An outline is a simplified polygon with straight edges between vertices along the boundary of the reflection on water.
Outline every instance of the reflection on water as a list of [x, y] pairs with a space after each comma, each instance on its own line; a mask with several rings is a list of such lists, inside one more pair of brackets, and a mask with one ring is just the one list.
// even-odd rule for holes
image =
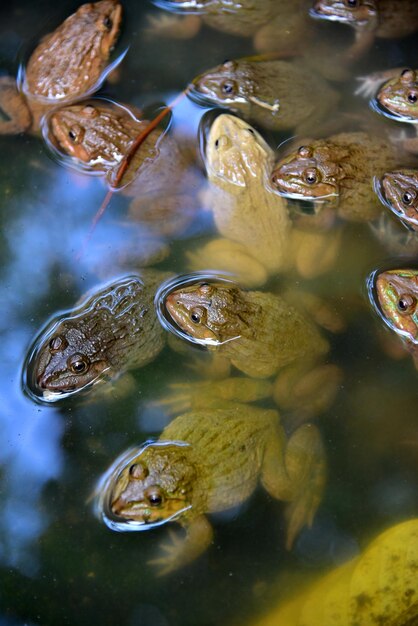
[[[323, 437], [328, 463], [328, 482], [312, 528], [303, 528], [291, 552], [285, 549], [286, 524], [283, 504], [257, 489], [239, 510], [234, 508], [225, 516], [205, 510], [215, 531], [213, 543], [193, 564], [168, 577], [156, 578], [147, 563], [158, 556], [159, 546], [170, 540], [164, 527], [148, 533], [113, 533], [92, 515], [89, 499], [99, 477], [124, 450], [159, 435], [172, 422], [171, 405], [157, 402], [174, 396], [184, 413], [208, 394], [206, 385], [214, 374], [208, 354], [187, 345], [164, 347], [154, 361], [111, 384], [108, 391], [51, 405], [38, 405], [25, 395], [20, 384], [22, 364], [34, 336], [51, 317], [70, 308], [90, 290], [149, 265], [177, 275], [188, 273], [187, 256], [193, 250], [196, 259], [217, 231], [212, 214], [206, 210], [204, 165], [201, 159], [198, 132], [204, 109], [184, 97], [175, 109], [169, 133], [191, 156], [182, 173], [194, 172], [194, 183], [179, 188], [190, 201], [176, 206], [190, 210], [184, 228], [159, 233], [134, 204], [141, 196], [116, 192], [92, 233], [90, 225], [107, 191], [105, 181], [66, 168], [51, 157], [39, 136], [1, 136], [0, 341], [0, 489], [3, 497], [0, 513], [0, 622], [8, 626], [24, 624], [91, 623], [155, 626], [241, 625], [296, 595], [314, 578], [362, 551], [371, 538], [397, 523], [417, 516], [417, 374], [411, 358], [370, 309], [364, 280], [375, 268], [398, 267], [383, 236], [381, 243], [366, 224], [319, 225], [340, 238], [321, 277], [315, 255], [304, 261], [305, 273], [290, 272], [271, 276], [261, 290], [275, 295], [285, 293], [306, 303], [306, 291], [316, 296], [307, 319], [327, 322], [329, 310], [344, 319], [346, 331], [335, 335], [327, 331], [330, 351], [325, 367], [335, 363], [345, 372], [333, 405], [318, 416], [317, 425]], [[172, 40], [144, 34], [145, 13], [162, 14], [152, 4], [124, 1], [124, 34], [129, 50], [119, 68], [119, 82], [107, 84], [100, 95], [141, 109], [172, 100], [195, 77], [227, 60], [254, 53], [253, 39], [234, 36], [206, 24], [195, 39]], [[345, 67], [346, 80], [331, 85], [340, 94], [339, 112], [345, 112], [337, 132], [358, 130], [358, 121], [380, 134], [396, 123], [370, 111], [366, 101], [354, 95], [356, 77], [386, 67], [413, 66], [416, 61], [416, 41], [395, 39], [374, 44], [360, 63]], [[39, 38], [33, 25], [48, 33], [60, 19], [49, 0], [41, 0], [38, 5], [21, 0], [1, 8], [1, 73], [17, 75], [17, 48]], [[345, 42], [353, 42], [343, 25], [309, 21], [304, 62], [313, 67], [325, 47], [328, 77]], [[291, 130], [269, 133], [257, 128], [272, 148], [290, 140]], [[263, 409], [272, 408], [271, 380], [264, 380], [266, 386], [254, 401]], [[287, 437], [296, 429], [295, 416], [284, 406], [280, 411]], [[237, 369], [234, 373], [240, 402], [253, 391]], [[299, 241], [317, 234], [302, 220], [312, 216], [298, 212]], [[332, 246], [325, 237], [318, 259]], [[179, 162], [167, 155], [173, 173]], [[224, 391], [224, 379], [210, 382]], [[80, 4], [70, 0], [67, 15]], [[39, 13], [50, 19], [45, 29]]]

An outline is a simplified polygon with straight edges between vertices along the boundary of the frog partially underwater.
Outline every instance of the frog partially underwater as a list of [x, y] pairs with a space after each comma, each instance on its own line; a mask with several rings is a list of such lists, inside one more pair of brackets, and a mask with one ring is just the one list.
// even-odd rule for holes
[[390, 172], [386, 172], [380, 180], [380, 193], [384, 202], [406, 227], [414, 231], [418, 231], [418, 170], [403, 169]]
[[379, 315], [390, 329], [397, 334], [413, 357], [416, 367], [418, 366], [418, 270], [409, 268], [373, 272], [368, 280], [369, 294], [371, 301]]
[[122, 8], [118, 0], [99, 0], [98, 2], [83, 4], [54, 31], [44, 37], [32, 53], [24, 72], [19, 92], [15, 80], [10, 77], [0, 77], [0, 107], [6, 119], [0, 122], [0, 134], [11, 134], [26, 131], [37, 131], [40, 119], [47, 110], [58, 105], [79, 99], [97, 90], [111, 68], [107, 67], [110, 53], [116, 42], [119, 33], [122, 15]]
[[339, 134], [307, 143], [280, 160], [274, 167], [271, 177], [271, 185], [278, 193], [290, 198], [312, 201], [317, 211], [329, 207], [335, 208], [339, 217], [351, 221], [368, 221], [377, 217], [382, 209], [381, 204], [374, 191], [373, 184], [374, 177], [380, 177], [387, 171], [393, 169], [398, 165], [396, 152], [387, 140], [360, 132]]
[[412, 34], [418, 30], [418, 6], [415, 0], [314, 0], [311, 15], [316, 18], [339, 22], [349, 25], [355, 30], [355, 41], [345, 54], [347, 58], [355, 60], [362, 56], [370, 47], [376, 38], [393, 39], [405, 37]]
[[[167, 290], [164, 301], [167, 316], [171, 326], [170, 330], [176, 334], [176, 326], [182, 331], [182, 337], [205, 346], [214, 356], [216, 365], [222, 365], [223, 375], [228, 375], [228, 364], [248, 376], [261, 379], [277, 375], [273, 393], [275, 399], [281, 408], [291, 408], [310, 415], [331, 403], [341, 377], [340, 371], [335, 366], [321, 363], [329, 349], [328, 341], [323, 337], [313, 319], [314, 312], [310, 318], [279, 295], [242, 289], [239, 285], [229, 280], [206, 279], [203, 283], [198, 274], [176, 288]], [[172, 400], [176, 400], [174, 393]]]
[[153, 304], [153, 300], [157, 287], [168, 275], [154, 270], [144, 270], [140, 275], [123, 277], [88, 293], [74, 308], [51, 319], [34, 341], [25, 364], [23, 373], [24, 383], [31, 394], [44, 401], [51, 402], [91, 389], [98, 383], [116, 378], [126, 370], [143, 366], [155, 358], [165, 344], [165, 334], [158, 321]]
[[338, 233], [325, 236], [321, 233], [296, 231], [291, 222], [286, 201], [269, 188], [268, 178], [274, 163], [274, 153], [258, 132], [245, 121], [230, 114], [221, 114], [213, 122], [206, 138], [205, 163], [209, 184], [202, 200], [204, 207], [212, 212], [217, 229], [223, 238], [214, 240], [188, 255], [192, 269], [217, 269], [231, 272], [237, 276], [239, 281], [247, 286], [257, 286], [263, 284], [269, 276], [288, 269], [294, 264], [302, 275], [310, 277], [328, 269], [333, 260], [339, 242]]
[[[188, 146], [183, 146], [160, 128], [155, 128], [148, 136], [136, 152], [122, 181], [123, 193], [131, 197], [128, 214], [134, 221], [143, 223], [152, 234], [167, 236], [184, 232], [196, 214], [197, 206], [194, 197], [201, 183], [201, 175], [193, 160]], [[110, 101], [96, 98], [87, 101], [59, 108], [46, 118], [44, 138], [60, 154], [70, 156], [70, 165], [87, 172], [106, 175], [109, 183], [114, 185], [118, 167], [136, 139], [149, 126], [149, 121], [136, 118], [139, 112]]]
[[309, 0], [241, 0], [154, 0], [155, 4], [159, 7], [175, 13], [175, 15], [150, 16], [147, 32], [153, 36], [165, 36], [183, 38], [196, 36], [202, 23], [217, 30], [234, 36], [251, 37], [253, 41], [254, 49], [259, 52], [293, 52], [299, 47], [301, 40], [306, 40], [309, 36], [309, 19], [308, 12]]
[[258, 61], [247, 59], [239, 59], [232, 61], [228, 61], [197, 76], [190, 85], [188, 93], [193, 99], [206, 101], [211, 104], [224, 107], [238, 113], [251, 122], [273, 130], [295, 129], [297, 133], [308, 133], [326, 118], [335, 107], [339, 98], [338, 94], [326, 81], [311, 70], [296, 62], [278, 60]]
[[237, 404], [230, 408], [194, 411], [179, 416], [164, 429], [157, 441], [131, 450], [114, 463], [98, 486], [98, 513], [110, 527], [119, 530], [145, 530], [172, 521], [178, 522], [186, 531], [184, 539], [174, 535], [172, 542], [162, 545], [162, 555], [150, 562], [159, 568], [159, 574], [166, 574], [191, 562], [209, 547], [213, 537], [212, 527], [206, 515], [236, 507], [251, 496], [259, 481], [272, 497], [287, 502], [286, 515], [288, 525], [286, 547], [290, 549], [296, 537], [305, 525], [310, 525], [320, 502], [325, 481], [326, 468], [321, 437], [315, 426], [305, 423], [287, 439], [276, 411]]

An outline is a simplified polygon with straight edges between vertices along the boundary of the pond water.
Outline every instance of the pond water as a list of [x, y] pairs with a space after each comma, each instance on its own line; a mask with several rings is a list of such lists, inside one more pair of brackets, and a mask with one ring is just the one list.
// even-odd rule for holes
[[[304, 528], [291, 551], [286, 551], [283, 506], [260, 489], [239, 509], [212, 516], [215, 540], [196, 562], [167, 576], [158, 577], [147, 562], [158, 556], [160, 543], [168, 539], [168, 526], [141, 533], [114, 533], [94, 517], [90, 500], [98, 478], [121, 452], [158, 435], [171, 418], [150, 404], [165, 394], [170, 383], [201, 380], [188, 366], [195, 355], [193, 348], [179, 353], [168, 347], [151, 363], [112, 385], [109, 391], [59, 403], [39, 404], [22, 391], [21, 368], [32, 340], [52, 314], [72, 307], [86, 291], [113, 277], [134, 272], [143, 264], [150, 248], [160, 245], [129, 220], [127, 196], [115, 195], [80, 256], [94, 216], [107, 192], [103, 180], [67, 168], [53, 158], [40, 137], [22, 135], [1, 137], [1, 275], [0, 482], [0, 625], [118, 623], [133, 626], [221, 626], [246, 624], [293, 594], [311, 579], [356, 554], [380, 531], [418, 514], [418, 471], [417, 374], [410, 356], [387, 344], [388, 334], [367, 301], [366, 278], [374, 268], [404, 264], [377, 240], [368, 224], [344, 224], [340, 251], [331, 269], [320, 277], [304, 280], [293, 271], [271, 279], [262, 289], [273, 292], [308, 290], [322, 297], [346, 320], [345, 332], [328, 336], [332, 348], [327, 359], [344, 370], [344, 378], [333, 405], [315, 420], [324, 438], [328, 464], [328, 480], [323, 499], [311, 529]], [[143, 35], [148, 14], [160, 12], [150, 3], [124, 0], [124, 25], [119, 51], [129, 46], [116, 83], [106, 84], [99, 94], [141, 108], [172, 100], [195, 75], [224, 61], [253, 53], [251, 41], [204, 27], [194, 39], [180, 40]], [[58, 6], [49, 0], [34, 3], [20, 0], [0, 9], [0, 71], [14, 76], [29, 47], [79, 6], [75, 1]], [[373, 119], [365, 100], [353, 96], [356, 76], [387, 67], [410, 66], [416, 62], [416, 41], [413, 37], [403, 40], [378, 40], [345, 81], [335, 84], [341, 95], [341, 108], [349, 112], [345, 128], [352, 130], [356, 116]], [[199, 247], [216, 231], [193, 186], [195, 216], [188, 228], [168, 242], [171, 252], [155, 267], [178, 273], [189, 271], [185, 252]], [[198, 127], [205, 109], [185, 98], [176, 106], [170, 133], [193, 146], [202, 187], [206, 178], [198, 147]], [[315, 37], [330, 44], [330, 53], [350, 41], [353, 33], [334, 23], [315, 24]], [[274, 148], [291, 135], [263, 133]], [[284, 425], [293, 427], [283, 411]]]

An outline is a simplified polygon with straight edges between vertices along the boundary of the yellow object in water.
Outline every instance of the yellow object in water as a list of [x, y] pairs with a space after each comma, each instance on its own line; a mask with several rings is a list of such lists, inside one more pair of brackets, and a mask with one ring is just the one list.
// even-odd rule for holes
[[274, 609], [259, 621], [253, 622], [252, 626], [359, 626], [374, 626], [382, 624], [386, 626], [405, 626], [417, 623], [413, 618], [418, 619], [418, 518], [394, 526], [377, 537], [363, 553], [325, 576], [291, 601]]

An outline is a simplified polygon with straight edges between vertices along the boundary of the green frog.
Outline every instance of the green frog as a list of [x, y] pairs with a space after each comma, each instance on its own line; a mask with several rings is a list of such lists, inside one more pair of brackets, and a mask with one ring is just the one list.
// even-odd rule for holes
[[0, 134], [9, 134], [32, 130], [37, 132], [41, 118], [46, 111], [60, 104], [78, 99], [97, 90], [107, 74], [114, 66], [107, 67], [110, 53], [116, 42], [119, 33], [122, 15], [122, 8], [118, 0], [102, 0], [82, 5], [54, 31], [44, 37], [32, 53], [22, 77], [19, 92], [13, 79], [9, 77], [1, 77], [0, 82], [0, 106], [7, 120], [0, 122]]
[[162, 555], [150, 562], [159, 568], [159, 574], [166, 574], [191, 562], [208, 548], [213, 538], [213, 529], [206, 515], [236, 507], [247, 500], [254, 491], [259, 481], [272, 497], [288, 502], [286, 512], [288, 524], [286, 546], [289, 550], [304, 525], [310, 526], [321, 499], [325, 481], [326, 469], [323, 446], [319, 432], [314, 425], [304, 424], [287, 439], [276, 411], [237, 404], [229, 408], [204, 410], [185, 413], [172, 421], [163, 431], [158, 440], [130, 450], [113, 464], [98, 486], [98, 513], [110, 527], [119, 530], [144, 530], [172, 521], [178, 522], [186, 531], [184, 539], [174, 535], [172, 543], [162, 545]]
[[383, 199], [392, 212], [411, 230], [418, 231], [418, 170], [404, 169], [385, 173], [380, 182], [380, 189]]
[[251, 37], [256, 51], [261, 52], [292, 52], [299, 47], [301, 40], [306, 40], [309, 36], [309, 29], [310, 23], [307, 9], [309, 0], [241, 0], [159, 0], [154, 3], [159, 7], [175, 13], [176, 15], [149, 16], [148, 35], [181, 38], [196, 36], [202, 23], [217, 30], [234, 36]]
[[[323, 409], [321, 403], [328, 405], [331, 401], [341, 377], [339, 369], [332, 365], [321, 365], [322, 361], [329, 349], [328, 341], [323, 337], [313, 319], [305, 315], [279, 295], [243, 289], [232, 281], [206, 277], [204, 283], [197, 274], [186, 281], [173, 281], [171, 285], [181, 285], [164, 292], [164, 303], [170, 330], [176, 334], [178, 329], [182, 338], [205, 346], [215, 356], [215, 369], [220, 363], [224, 377], [229, 374], [227, 364], [231, 365], [248, 376], [261, 379], [277, 375], [274, 385], [273, 395], [279, 406], [311, 414]], [[320, 407], [315, 403], [321, 394]], [[171, 399], [176, 403], [176, 393]]]
[[339, 22], [350, 25], [355, 31], [355, 41], [346, 53], [346, 57], [352, 60], [356, 60], [370, 48], [376, 37], [385, 39], [407, 37], [418, 30], [418, 6], [415, 0], [314, 0], [311, 15], [316, 18]]
[[145, 269], [141, 275], [123, 277], [88, 293], [74, 308], [51, 319], [34, 341], [25, 365], [23, 376], [27, 387], [32, 394], [48, 403], [91, 389], [100, 382], [115, 378], [129, 369], [141, 367], [153, 360], [165, 345], [165, 335], [157, 319], [153, 303], [155, 293], [160, 282], [168, 276], [162, 272]]
[[[157, 128], [151, 132], [137, 151], [122, 181], [123, 192], [130, 197], [129, 214], [134, 221], [141, 222], [154, 234], [166, 236], [183, 233], [196, 214], [195, 194], [201, 183], [201, 175], [193, 161], [193, 155], [187, 146], [182, 146], [167, 133]], [[79, 103], [61, 107], [47, 116], [44, 135], [48, 143], [59, 154], [70, 158], [70, 165], [87, 172], [106, 175], [109, 185], [114, 186], [116, 173], [121, 162], [138, 136], [148, 127], [149, 121], [137, 118], [141, 112], [119, 104], [98, 98]]]
[[[305, 67], [300, 63], [280, 60], [260, 61], [242, 59], [226, 62], [205, 72], [194, 79], [189, 88], [189, 95], [194, 99], [207, 101], [211, 104], [224, 107], [243, 116], [245, 119], [269, 129], [276, 130], [296, 129], [296, 133], [306, 133], [327, 117], [336, 106], [339, 96], [324, 79], [314, 74], [312, 70]], [[309, 100], [305, 97], [309, 92]]]
[[372, 273], [368, 281], [370, 299], [382, 319], [399, 337], [413, 356], [416, 365], [418, 368], [418, 309], [417, 305], [418, 295], [418, 270], [407, 268], [403, 269], [395, 269]]
[[328, 269], [333, 261], [333, 255], [322, 254], [324, 247], [337, 252], [339, 235], [297, 231], [292, 225], [286, 201], [269, 188], [268, 178], [274, 163], [274, 152], [255, 129], [242, 119], [229, 114], [221, 114], [213, 121], [206, 139], [205, 161], [208, 180], [208, 186], [202, 198], [202, 205], [212, 212], [216, 226], [222, 238], [214, 240], [187, 255], [192, 269], [212, 268], [230, 272], [237, 276], [240, 283], [253, 287], [263, 284], [269, 276], [288, 269], [294, 265], [302, 275], [310, 277]]
[[386, 140], [361, 132], [339, 134], [307, 143], [280, 160], [275, 166], [271, 175], [272, 188], [286, 197], [312, 201], [316, 210], [327, 208], [335, 208], [339, 217], [351, 221], [368, 221], [377, 217], [381, 211], [381, 204], [374, 191], [373, 184], [374, 177], [380, 177], [387, 171], [396, 167], [396, 156], [393, 149]]

